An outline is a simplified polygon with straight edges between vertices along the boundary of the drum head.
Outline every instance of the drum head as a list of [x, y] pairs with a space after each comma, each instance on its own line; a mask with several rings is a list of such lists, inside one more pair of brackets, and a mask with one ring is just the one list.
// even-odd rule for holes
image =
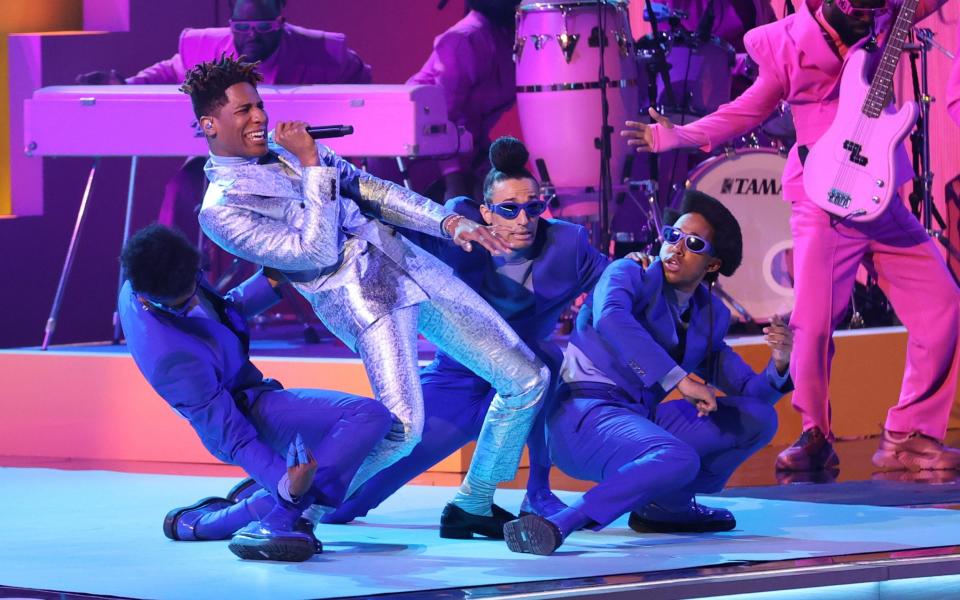
[[[701, 40], [686, 32], [671, 32], [659, 37], [666, 42], [668, 49], [666, 60], [669, 64], [669, 77], [674, 98], [670, 101], [664, 82], [657, 77], [657, 103], [661, 113], [673, 118], [681, 115], [686, 117], [684, 122], [688, 123], [702, 116], [713, 113], [717, 108], [731, 99], [732, 71], [736, 54], [730, 44], [714, 36], [707, 40]], [[652, 48], [660, 45], [651, 34], [638, 41], [640, 70], [645, 74], [656, 55]]]
[[[744, 307], [755, 321], [768, 322], [773, 315], [790, 313], [794, 304], [792, 253], [793, 244], [790, 228], [790, 205], [782, 200], [782, 186], [781, 179], [786, 161], [784, 156], [772, 149], [748, 149], [739, 150], [732, 154], [711, 158], [700, 165], [689, 177], [686, 187], [701, 191], [721, 201], [737, 218], [743, 234], [743, 262], [733, 277], [721, 277], [718, 283], [734, 301]], [[736, 308], [731, 306], [734, 316], [739, 316]]]
[[530, 0], [523, 0], [520, 4], [519, 10], [523, 11], [540, 10], [550, 10], [567, 9], [582, 6], [595, 6], [598, 4], [603, 4], [621, 8], [626, 8], [629, 0], [572, 0], [566, 1], [560, 0], [556, 1]]

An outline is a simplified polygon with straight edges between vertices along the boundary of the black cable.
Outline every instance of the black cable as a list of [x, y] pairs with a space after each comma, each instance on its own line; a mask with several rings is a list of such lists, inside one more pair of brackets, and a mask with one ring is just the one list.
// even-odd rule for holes
[[[922, 200], [925, 193], [925, 186], [921, 174], [924, 168], [922, 154], [923, 111], [919, 111], [915, 129], [910, 135], [911, 145], [912, 162], [915, 174], [912, 181], [913, 189], [909, 196], [911, 211], [916, 218], [920, 219]], [[918, 103], [922, 101], [916, 53], [912, 50], [909, 54], [911, 78], [914, 96]], [[912, 41], [917, 42], [916, 38], [911, 30], [910, 37]]]

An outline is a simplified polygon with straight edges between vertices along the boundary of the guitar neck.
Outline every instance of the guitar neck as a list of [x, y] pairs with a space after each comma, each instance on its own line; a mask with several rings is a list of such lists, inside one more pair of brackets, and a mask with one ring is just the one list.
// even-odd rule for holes
[[871, 83], [870, 89], [862, 108], [863, 115], [874, 118], [879, 117], [888, 100], [893, 87], [893, 79], [905, 44], [913, 24], [914, 17], [919, 0], [904, 0], [890, 34], [887, 39], [879, 65]]

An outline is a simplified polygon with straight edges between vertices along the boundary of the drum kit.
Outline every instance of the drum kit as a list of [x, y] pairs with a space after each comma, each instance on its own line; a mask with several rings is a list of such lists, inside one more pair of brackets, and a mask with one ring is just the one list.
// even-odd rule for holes
[[[744, 263], [735, 276], [725, 280], [721, 294], [743, 322], [763, 322], [793, 309], [790, 208], [781, 198], [781, 178], [787, 150], [794, 140], [793, 121], [786, 106], [740, 143], [689, 168], [690, 152], [676, 152], [653, 158], [647, 171], [619, 133], [625, 120], [639, 120], [651, 105], [677, 124], [685, 124], [709, 114], [730, 100], [735, 51], [728, 43], [701, 30], [692, 33], [680, 24], [683, 14], [647, 0], [645, 13], [655, 32], [636, 41], [631, 31], [627, 0], [524, 0], [518, 8], [514, 51], [517, 73], [517, 106], [524, 139], [542, 181], [542, 191], [554, 216], [585, 224], [599, 240], [633, 240], [650, 249], [658, 242], [663, 207], [678, 203], [684, 187], [701, 190], [722, 201], [740, 221], [744, 236]], [[616, 210], [631, 208], [635, 214], [629, 219], [603, 217], [603, 170], [609, 170]], [[603, 132], [608, 133], [609, 154], [603, 157]], [[657, 31], [657, 21], [668, 22], [669, 31]], [[685, 178], [685, 185], [671, 180], [673, 172]], [[610, 231], [610, 224], [620, 224], [621, 231]]]

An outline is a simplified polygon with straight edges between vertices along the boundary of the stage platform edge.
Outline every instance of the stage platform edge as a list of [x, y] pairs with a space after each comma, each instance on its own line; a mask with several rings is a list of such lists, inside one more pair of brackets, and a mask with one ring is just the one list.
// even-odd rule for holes
[[[0, 373], [4, 374], [5, 390], [0, 396], [0, 409], [6, 417], [0, 421], [0, 456], [197, 463], [217, 463], [201, 444], [185, 419], [180, 418], [148, 386], [124, 347], [60, 346], [45, 352], [34, 349], [0, 349]], [[838, 332], [831, 388], [835, 434], [842, 439], [878, 435], [889, 407], [896, 403], [904, 367], [906, 334], [902, 327]], [[370, 388], [360, 359], [254, 356], [253, 360], [266, 376], [280, 380], [287, 387], [323, 387], [370, 395]], [[773, 445], [791, 444], [800, 433], [800, 422], [787, 396], [777, 404], [780, 426]], [[757, 370], [765, 365], [770, 355], [758, 336], [730, 340], [732, 347]], [[431, 470], [440, 473], [465, 473], [472, 455], [472, 446], [451, 455]], [[950, 427], [960, 427], [960, 416], [955, 408]]]

